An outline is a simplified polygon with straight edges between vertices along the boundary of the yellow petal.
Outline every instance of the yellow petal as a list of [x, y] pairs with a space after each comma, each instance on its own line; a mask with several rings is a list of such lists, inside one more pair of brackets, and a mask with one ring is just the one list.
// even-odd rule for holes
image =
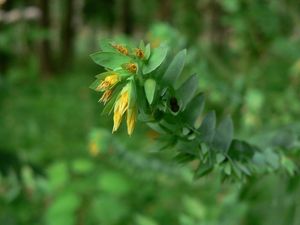
[[108, 102], [111, 96], [113, 91], [111, 90], [106, 90], [103, 94], [99, 101], [104, 103], [104, 105]]
[[119, 75], [115, 74], [113, 74], [108, 76], [99, 84], [99, 85], [96, 89], [96, 90], [101, 91], [103, 91], [113, 87], [114, 85], [120, 81], [120, 79]]
[[113, 128], [112, 132], [113, 132], [117, 131], [121, 123], [122, 119], [122, 113], [121, 115], [119, 111], [115, 111], [117, 112], [114, 112], [113, 120], [114, 122]]
[[128, 109], [127, 112], [127, 131], [129, 135], [132, 135], [135, 125], [136, 121], [136, 109]]
[[114, 124], [112, 132], [115, 132], [119, 127], [121, 123], [122, 119], [122, 117], [125, 112], [128, 108], [128, 91], [125, 89], [122, 93], [121, 91], [121, 95], [116, 102], [114, 108], [114, 114], [113, 121], [114, 119]]

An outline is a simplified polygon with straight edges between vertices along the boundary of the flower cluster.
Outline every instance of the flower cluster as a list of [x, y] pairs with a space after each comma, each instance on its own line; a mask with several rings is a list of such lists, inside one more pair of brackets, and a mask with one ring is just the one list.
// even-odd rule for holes
[[[139, 68], [142, 64], [142, 61], [146, 59], [145, 48], [144, 44], [137, 48], [129, 49], [126, 45], [113, 43], [108, 41], [102, 43], [102, 51], [96, 53], [91, 55], [92, 59], [98, 64], [103, 66], [107, 71], [96, 76], [97, 80], [90, 87], [95, 90], [103, 93], [99, 101], [103, 103], [107, 109], [103, 109], [109, 113], [113, 112], [113, 121], [114, 123], [112, 131], [113, 132], [117, 131], [121, 124], [123, 116], [126, 115], [127, 131], [130, 136], [133, 132], [137, 118], [138, 111], [138, 107], [136, 99], [136, 87], [137, 81], [142, 79], [142, 74]], [[149, 45], [148, 50], [149, 52]]]

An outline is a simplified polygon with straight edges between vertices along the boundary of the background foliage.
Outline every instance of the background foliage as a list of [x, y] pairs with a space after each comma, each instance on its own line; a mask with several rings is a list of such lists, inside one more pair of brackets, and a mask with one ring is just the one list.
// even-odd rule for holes
[[[147, 0], [142, 1], [130, 0], [98, 1], [94, 0], [26, 0], [0, 0], [0, 224], [53, 224], [57, 225], [94, 224], [127, 224], [146, 225], [173, 224], [184, 225], [207, 224], [267, 224], [300, 224], [299, 198], [300, 182], [298, 175], [290, 176], [295, 166], [299, 165], [300, 59], [300, 6], [296, 0], [284, 1], [252, 0], [202, 1], [188, 0], [165, 1]], [[100, 115], [102, 110], [97, 94], [88, 89], [94, 74], [99, 74], [101, 68], [93, 64], [88, 55], [101, 47], [99, 41], [106, 37], [113, 37], [121, 42], [145, 40], [155, 45], [166, 41], [174, 54], [185, 47], [188, 51], [184, 74], [199, 73], [199, 88], [206, 93], [206, 109], [215, 109], [218, 118], [232, 114], [236, 136], [259, 146], [268, 155], [270, 147], [289, 156], [281, 162], [291, 170], [267, 172], [249, 178], [244, 182], [223, 182], [218, 171], [195, 181], [192, 172], [197, 166], [194, 162], [181, 166], [174, 161], [174, 153], [171, 149], [161, 150], [158, 134], [139, 122], [133, 137], [128, 138], [124, 128], [114, 136], [110, 135], [111, 123], [109, 118]], [[270, 164], [277, 162], [269, 155]]]

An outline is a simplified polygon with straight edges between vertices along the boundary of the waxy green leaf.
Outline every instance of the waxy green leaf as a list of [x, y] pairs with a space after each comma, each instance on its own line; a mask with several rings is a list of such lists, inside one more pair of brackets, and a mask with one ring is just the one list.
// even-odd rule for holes
[[145, 81], [144, 86], [146, 97], [149, 104], [152, 104], [154, 98], [156, 87], [156, 81], [153, 79], [150, 78]]
[[166, 57], [168, 49], [166, 48], [168, 47], [161, 46], [161, 47], [153, 49], [151, 54], [150, 55], [148, 62], [144, 65], [143, 69], [143, 73], [146, 74], [150, 73], [151, 72], [157, 68], [163, 61]]
[[106, 68], [112, 69], [112, 70], [117, 68], [122, 66], [120, 65], [131, 62], [132, 60], [130, 57], [116, 53], [110, 52], [97, 52], [95, 53], [90, 55], [90, 56], [94, 62]]
[[184, 67], [186, 55], [186, 49], [184, 49], [177, 54], [169, 65], [164, 75], [163, 76], [163, 80], [166, 84], [170, 84], [174, 86]]
[[179, 87], [180, 88], [176, 91], [177, 97], [180, 101], [179, 105], [181, 106], [182, 110], [184, 110], [186, 106], [191, 100], [195, 94], [198, 88], [199, 80], [198, 76], [196, 74], [191, 76]]
[[232, 141], [233, 135], [233, 124], [232, 120], [230, 116], [226, 116], [221, 122], [217, 128], [216, 131], [212, 144], [212, 147], [217, 150], [225, 153], [227, 152], [229, 148]]

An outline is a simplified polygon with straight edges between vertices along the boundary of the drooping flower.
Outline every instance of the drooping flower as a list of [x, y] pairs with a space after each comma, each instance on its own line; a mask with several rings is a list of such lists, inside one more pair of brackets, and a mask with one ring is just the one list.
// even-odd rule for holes
[[127, 111], [127, 131], [130, 136], [132, 135], [135, 125], [136, 121], [136, 112], [137, 114], [136, 110], [137, 111], [135, 107], [133, 108], [129, 108]]
[[114, 114], [113, 119], [114, 123], [112, 132], [115, 132], [119, 127], [121, 123], [122, 119], [122, 117], [125, 112], [128, 108], [128, 104], [129, 100], [128, 95], [128, 88], [126, 85], [122, 90], [119, 97], [116, 102], [114, 108]]
[[135, 86], [133, 80], [132, 80], [122, 89], [116, 102], [115, 101], [114, 110], [114, 114], [113, 118], [114, 124], [112, 131], [113, 132], [115, 132], [120, 126], [124, 113], [127, 111], [127, 121], [126, 119], [128, 135], [129, 134], [130, 136], [133, 132], [135, 126], [137, 114], [136, 95]]
[[120, 78], [118, 74], [114, 74], [107, 76], [99, 85], [96, 89], [96, 90], [100, 91], [104, 91], [109, 89], [111, 88], [120, 81]]

